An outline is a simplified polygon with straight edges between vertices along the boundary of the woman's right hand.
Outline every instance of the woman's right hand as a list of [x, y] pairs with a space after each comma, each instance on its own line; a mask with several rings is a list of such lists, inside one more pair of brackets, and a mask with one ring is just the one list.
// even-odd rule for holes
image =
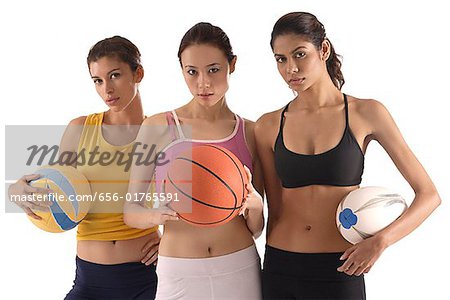
[[37, 220], [41, 220], [41, 217], [34, 213], [33, 210], [47, 211], [49, 207], [53, 203], [50, 201], [45, 201], [45, 197], [34, 197], [35, 194], [39, 194], [46, 195], [53, 192], [50, 189], [30, 186], [29, 182], [40, 178], [40, 174], [33, 174], [29, 175], [25, 175], [16, 182], [9, 186], [8, 193], [10, 201], [16, 204], [30, 217]]
[[164, 225], [168, 221], [178, 221], [179, 219], [178, 214], [173, 210], [166, 206], [165, 205], [157, 208], [146, 207], [140, 204], [141, 203], [126, 202], [124, 208], [124, 220], [125, 224], [129, 226], [134, 228], [145, 229], [150, 228], [157, 225]]
[[150, 208], [148, 214], [149, 214], [149, 218], [151, 223], [157, 225], [163, 225], [168, 221], [177, 221], [180, 219], [177, 213], [173, 210], [167, 206], [161, 206], [163, 207], [154, 208]]

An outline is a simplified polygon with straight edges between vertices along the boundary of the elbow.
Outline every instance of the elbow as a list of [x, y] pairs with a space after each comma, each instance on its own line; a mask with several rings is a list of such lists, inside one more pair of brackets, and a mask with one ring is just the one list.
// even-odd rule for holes
[[253, 233], [252, 231], [252, 235], [255, 240], [260, 237], [263, 231], [264, 227], [264, 218], [261, 225], [258, 229], [259, 230], [255, 230]]
[[126, 203], [124, 207], [123, 217], [123, 221], [128, 227], [137, 228], [138, 228], [138, 223], [137, 225], [135, 215], [132, 211], [133, 207], [131, 206], [134, 204], [130, 204]]
[[431, 190], [422, 194], [423, 195], [422, 197], [427, 200], [429, 206], [432, 210], [433, 211], [439, 206], [441, 205], [442, 201], [440, 197], [440, 196], [436, 190], [437, 189], [432, 189], [434, 190]]
[[438, 193], [436, 192], [438, 191], [435, 191], [432, 198], [434, 203], [435, 207], [436, 208], [441, 205], [442, 201], [442, 200]]
[[123, 218], [124, 223], [129, 227], [139, 229], [147, 229], [150, 227], [145, 227], [140, 224], [135, 214], [131, 213], [124, 213]]
[[260, 231], [258, 232], [253, 234], [253, 236], [254, 240], [258, 239], [261, 235], [262, 231]]
[[158, 224], [154, 224], [149, 221], [148, 215], [144, 212], [148, 209], [142, 207], [138, 204], [126, 204], [124, 208], [123, 217], [123, 222], [129, 227], [140, 229], [146, 229], [158, 226]]
[[262, 230], [260, 230], [252, 234], [254, 239], [255, 239], [255, 240], [261, 236], [262, 232]]
[[435, 187], [434, 186], [427, 189], [421, 190], [415, 192], [415, 198], [421, 198], [427, 205], [431, 210], [432, 211], [436, 209], [437, 207], [441, 205], [442, 201], [440, 196]]
[[123, 220], [126, 225], [130, 227], [134, 227], [135, 224], [133, 224], [133, 218], [131, 217], [131, 213], [124, 212], [123, 216]]

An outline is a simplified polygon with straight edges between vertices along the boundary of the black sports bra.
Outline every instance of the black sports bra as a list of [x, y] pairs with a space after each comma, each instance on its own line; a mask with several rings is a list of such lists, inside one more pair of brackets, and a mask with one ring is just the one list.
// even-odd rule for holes
[[323, 153], [311, 155], [299, 154], [291, 151], [285, 147], [283, 136], [284, 114], [287, 110], [290, 103], [285, 107], [281, 115], [279, 132], [275, 143], [274, 150], [275, 168], [284, 188], [293, 188], [314, 185], [351, 186], [360, 184], [364, 166], [364, 156], [359, 145], [349, 127], [348, 116], [348, 106], [347, 97], [344, 93], [345, 113], [346, 121], [344, 133], [338, 144], [333, 148]]

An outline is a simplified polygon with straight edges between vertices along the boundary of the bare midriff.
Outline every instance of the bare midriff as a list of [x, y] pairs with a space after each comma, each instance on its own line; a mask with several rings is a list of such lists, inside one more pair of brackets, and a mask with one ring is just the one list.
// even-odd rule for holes
[[342, 187], [317, 185], [313, 185], [305, 187], [282, 189], [281, 199], [272, 199], [270, 205], [267, 243], [271, 246], [288, 251], [306, 253], [343, 252], [352, 245], [342, 237], [337, 228], [336, 221], [336, 210], [341, 200], [351, 191], [359, 187], [357, 186]]
[[182, 221], [173, 221], [166, 223], [163, 236], [160, 244], [159, 253], [163, 256], [183, 258], [204, 258], [225, 255], [244, 249], [254, 244], [254, 241], [251, 233], [247, 227], [245, 220], [241, 217], [235, 217], [233, 220], [223, 225], [212, 227], [204, 227], [194, 226]]
[[156, 231], [141, 237], [127, 240], [107, 241], [81, 240], [77, 242], [77, 254], [79, 258], [91, 262], [102, 264], [115, 264], [131, 262], [140, 262], [146, 253], [142, 252], [144, 246], [153, 239], [157, 238], [160, 232]]

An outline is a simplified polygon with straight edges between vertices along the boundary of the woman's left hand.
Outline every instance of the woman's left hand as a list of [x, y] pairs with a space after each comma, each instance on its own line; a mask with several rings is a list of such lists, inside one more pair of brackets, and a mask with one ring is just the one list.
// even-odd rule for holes
[[153, 263], [155, 266], [157, 261], [158, 256], [158, 252], [160, 240], [160, 238], [159, 234], [153, 238], [146, 243], [143, 247], [142, 249], [143, 257], [141, 260], [141, 262], [148, 266], [149, 265]]
[[243, 215], [245, 219], [248, 215], [248, 211], [255, 211], [262, 212], [263, 210], [263, 200], [261, 196], [255, 189], [252, 184], [252, 175], [249, 169], [244, 164], [244, 169], [245, 169], [248, 180], [248, 182], [245, 187], [247, 190], [247, 195], [242, 205], [239, 215]]
[[354, 275], [359, 276], [364, 273], [368, 273], [373, 265], [381, 255], [386, 248], [385, 244], [383, 243], [381, 238], [376, 236], [372, 237], [362, 241], [347, 249], [341, 257], [340, 260], [346, 260], [343, 265], [338, 268], [337, 271], [346, 273], [348, 275]]

